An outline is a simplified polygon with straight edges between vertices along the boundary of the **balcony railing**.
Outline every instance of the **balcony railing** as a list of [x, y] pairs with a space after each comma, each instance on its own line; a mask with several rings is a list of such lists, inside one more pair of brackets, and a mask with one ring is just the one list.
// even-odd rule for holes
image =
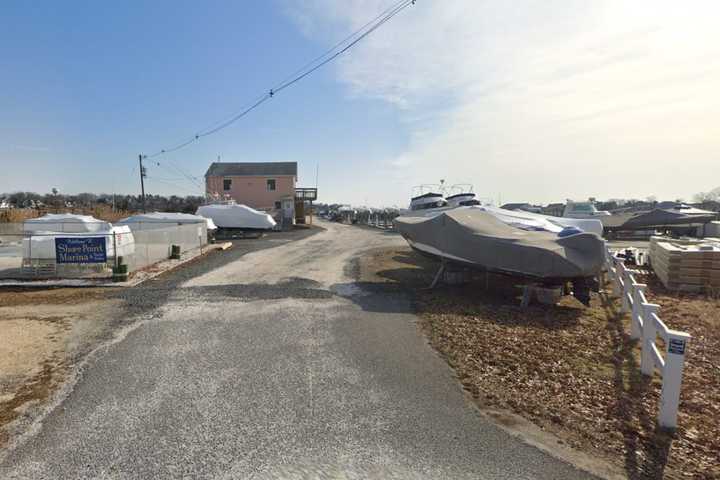
[[313, 201], [317, 200], [317, 188], [295, 188], [295, 199], [298, 200], [309, 201]]

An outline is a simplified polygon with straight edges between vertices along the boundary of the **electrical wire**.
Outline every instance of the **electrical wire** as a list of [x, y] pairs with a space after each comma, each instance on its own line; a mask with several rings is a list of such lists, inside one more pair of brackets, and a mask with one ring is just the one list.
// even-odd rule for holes
[[[211, 135], [231, 125], [267, 101], [273, 98], [275, 94], [293, 85], [346, 52], [396, 15], [409, 6], [415, 4], [416, 0], [400, 0], [382, 12], [376, 17], [336, 44], [324, 53], [309, 62], [282, 81], [239, 112], [228, 119], [198, 132], [191, 138], [183, 141], [169, 148], [162, 149], [146, 157], [153, 158], [180, 150], [204, 137]], [[344, 43], [348, 44], [338, 50]]]
[[202, 184], [197, 177], [191, 175], [187, 173], [174, 163], [168, 163], [173, 170], [167, 167], [166, 164], [161, 163], [158, 161], [153, 161], [153, 163], [169, 172], [174, 173], [179, 173], [183, 177], [190, 182], [195, 186], [199, 188], [203, 188]]
[[288, 87], [301, 80], [347, 51], [392, 18], [402, 10], [408, 6], [415, 3], [415, 0], [405, 0], [402, 5], [398, 7], [388, 14], [380, 21], [356, 39], [340, 50], [307, 71], [291, 80], [290, 80], [270, 91], [276, 93]]
[[[404, 3], [408, 0], [401, 0], [386, 9], [374, 18], [349, 35], [338, 42], [319, 56], [308, 62], [280, 81], [278, 85], [284, 84], [309, 67], [328, 56], [338, 48], [355, 37], [362, 31], [374, 22], [394, 9], [399, 5]], [[201, 130], [204, 134], [199, 134], [191, 139], [163, 152], [159, 152], [153, 156], [164, 153], [168, 153], [181, 148], [194, 141], [200, 137], [209, 135], [221, 129], [245, 115], [272, 96], [268, 94], [264, 94], [249, 104], [241, 110], [241, 114], [232, 115], [226, 119], [214, 123], [205, 129]], [[271, 89], [276, 92], [278, 87]]]
[[198, 191], [197, 190], [188, 188], [169, 181], [165, 180], [152, 176], [146, 176], [146, 179], [156, 182], [162, 183], [184, 191], [193, 193], [197, 195]]
[[399, 5], [405, 2], [407, 0], [400, 0], [380, 13], [374, 18], [363, 25], [358, 29], [338, 42], [319, 56], [308, 62], [289, 75], [278, 84], [283, 84], [317, 62], [329, 55], [345, 43], [349, 41], [370, 25], [392, 10], [393, 10]]

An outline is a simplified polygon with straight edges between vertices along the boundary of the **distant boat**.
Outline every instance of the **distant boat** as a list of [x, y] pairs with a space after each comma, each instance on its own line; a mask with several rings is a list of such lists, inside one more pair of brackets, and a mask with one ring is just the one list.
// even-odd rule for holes
[[593, 202], [578, 202], [568, 201], [563, 212], [563, 217], [571, 218], [583, 219], [605, 217], [611, 215], [609, 211], [598, 211]]
[[276, 222], [270, 215], [252, 208], [245, 205], [232, 203], [230, 204], [210, 204], [200, 206], [197, 210], [196, 215], [211, 219], [218, 228], [223, 229], [258, 230], [270, 230], [276, 226]]
[[706, 210], [696, 208], [685, 205], [678, 205], [670, 208], [662, 209], [657, 208], [653, 210], [645, 211], [613, 214], [602, 218], [603, 225], [609, 230], [632, 230], [656, 228], [684, 226], [699, 226], [718, 219], [718, 213]]

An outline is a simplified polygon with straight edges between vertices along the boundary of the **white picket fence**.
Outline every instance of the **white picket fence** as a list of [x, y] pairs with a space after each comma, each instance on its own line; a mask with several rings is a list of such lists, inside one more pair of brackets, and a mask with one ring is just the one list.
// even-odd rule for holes
[[[609, 249], [606, 253], [606, 268], [613, 287], [613, 293], [622, 299], [622, 311], [631, 313], [631, 338], [641, 340], [641, 372], [645, 375], [652, 376], [656, 369], [662, 377], [662, 386], [658, 422], [661, 427], [672, 429], [677, 427], [677, 416], [685, 356], [690, 337], [688, 333], [669, 329], [659, 317], [659, 305], [648, 303], [644, 293], [647, 285], [639, 283], [635, 280], [634, 271], [627, 268], [624, 263], [624, 259], [615, 257]], [[665, 356], [662, 355], [656, 343], [658, 334], [665, 342]]]

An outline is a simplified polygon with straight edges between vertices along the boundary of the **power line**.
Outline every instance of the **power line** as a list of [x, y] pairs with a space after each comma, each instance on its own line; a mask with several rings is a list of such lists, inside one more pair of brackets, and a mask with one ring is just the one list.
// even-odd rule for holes
[[374, 18], [363, 25], [358, 29], [334, 45], [319, 56], [308, 62], [298, 69], [289, 75], [279, 83], [281, 84], [286, 82], [307, 68], [329, 55], [338, 48], [359, 34], [359, 32], [363, 30], [389, 12], [405, 1], [406, 0], [400, 0], [380, 13]]
[[193, 193], [198, 196], [198, 194], [197, 190], [191, 189], [166, 180], [151, 176], [147, 176], [146, 179], [154, 181], [152, 182], [157, 182], [165, 184], [184, 191]]
[[259, 106], [266, 101], [272, 98], [273, 94], [271, 89], [271, 93], [267, 94], [261, 98], [256, 102], [246, 109], [229, 120], [214, 128], [206, 132], [196, 135], [196, 138], [203, 137], [210, 135], [216, 132], [225, 128], [241, 118]]
[[172, 170], [166, 166], [166, 164], [161, 163], [158, 161], [153, 161], [153, 163], [169, 172], [179, 174], [194, 185], [199, 188], [203, 188], [202, 183], [198, 179], [198, 178], [187, 173], [174, 163], [170, 162], [169, 164]]
[[402, 10], [408, 6], [415, 3], [415, 0], [405, 0], [403, 5], [396, 8], [367, 31], [354, 40], [342, 49], [305, 72], [291, 80], [288, 81], [271, 91], [271, 95], [284, 89], [301, 80], [315, 71], [328, 63], [347, 51], [363, 39], [376, 30], [381, 26], [388, 21]]
[[[416, 0], [400, 0], [335, 45], [320, 56], [309, 62], [288, 77], [266, 93], [260, 96], [239, 112], [228, 119], [198, 132], [192, 137], [169, 148], [162, 149], [146, 157], [152, 158], [179, 150], [197, 141], [203, 137], [211, 135], [229, 126], [246, 115], [265, 102], [273, 98], [275, 94], [293, 85], [346, 52], [396, 15], [409, 6], [415, 4]], [[346, 43], [340, 50], [336, 50]]]

